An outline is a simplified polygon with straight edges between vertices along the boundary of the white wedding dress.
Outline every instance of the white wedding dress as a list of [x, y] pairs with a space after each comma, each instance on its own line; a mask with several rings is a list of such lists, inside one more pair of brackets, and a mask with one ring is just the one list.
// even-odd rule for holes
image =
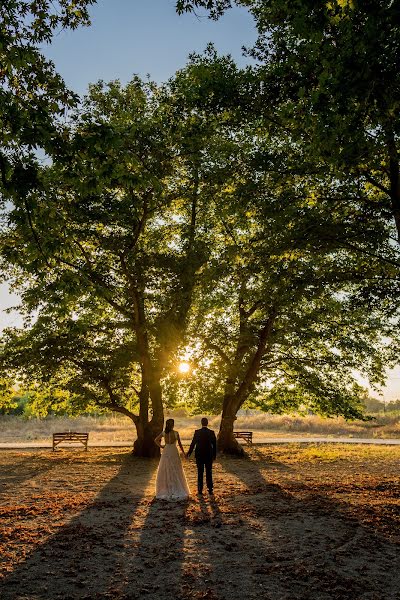
[[162, 451], [156, 478], [156, 499], [175, 501], [188, 499], [190, 492], [187, 482], [177, 447], [178, 433], [173, 430], [167, 434], [163, 434], [165, 445]]

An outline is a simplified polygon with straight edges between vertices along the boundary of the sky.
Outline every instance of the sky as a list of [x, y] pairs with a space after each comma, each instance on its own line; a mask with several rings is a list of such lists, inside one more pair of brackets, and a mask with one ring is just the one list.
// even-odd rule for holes
[[101, 0], [90, 9], [92, 25], [89, 29], [83, 28], [76, 31], [63, 31], [55, 37], [52, 44], [44, 51], [48, 58], [52, 59], [68, 85], [80, 94], [85, 92], [89, 83], [102, 79], [106, 81], [119, 79], [123, 82], [128, 82], [134, 73], [144, 77], [149, 74], [152, 79], [158, 82], [165, 81], [186, 64], [188, 55], [192, 52], [202, 52], [211, 40], [221, 54], [231, 54], [240, 65], [249, 61], [242, 56], [241, 46], [250, 45], [257, 39], [252, 18], [244, 8], [236, 8], [227, 12], [218, 22], [209, 20], [204, 11], [199, 11], [199, 17], [189, 13], [178, 17], [175, 11], [175, 0]]
[[[185, 66], [189, 54], [193, 52], [201, 53], [210, 41], [220, 54], [231, 54], [241, 67], [250, 61], [242, 54], [242, 46], [252, 46], [256, 38], [253, 20], [245, 9], [236, 7], [228, 12], [217, 22], [207, 19], [204, 11], [199, 11], [197, 16], [192, 14], [178, 16], [175, 11], [175, 0], [100, 0], [90, 10], [92, 25], [88, 28], [81, 28], [75, 31], [63, 30], [56, 34], [51, 45], [42, 49], [46, 56], [54, 62], [57, 70], [62, 76], [69, 88], [81, 95], [85, 94], [89, 84], [101, 80], [108, 81], [118, 79], [123, 83], [128, 82], [135, 73], [145, 78], [148, 74], [155, 82], [166, 81], [179, 69]], [[18, 296], [10, 293], [7, 283], [2, 283], [0, 287], [0, 328], [22, 325], [18, 310], [5, 314], [4, 309], [18, 305]], [[384, 400], [389, 401], [400, 397], [400, 367], [389, 373], [388, 384], [384, 391]]]

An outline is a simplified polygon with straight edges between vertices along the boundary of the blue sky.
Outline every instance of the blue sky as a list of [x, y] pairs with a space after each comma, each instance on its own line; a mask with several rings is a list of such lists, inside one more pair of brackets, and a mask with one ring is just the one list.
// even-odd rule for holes
[[243, 64], [248, 60], [242, 56], [241, 46], [252, 45], [256, 37], [252, 18], [244, 8], [236, 8], [229, 11], [217, 22], [207, 19], [204, 11], [199, 11], [199, 17], [189, 13], [178, 17], [175, 11], [175, 0], [102, 0], [91, 8], [92, 26], [74, 31], [63, 31], [54, 37], [53, 44], [45, 49], [45, 54], [52, 59], [68, 85], [82, 95], [86, 91], [88, 83], [103, 79], [107, 81], [117, 78], [126, 83], [135, 73], [145, 77], [148, 73], [152, 79], [158, 82], [165, 81], [186, 64], [189, 52], [202, 52], [211, 40], [220, 53], [230, 53], [238, 63]]
[[[217, 22], [209, 21], [202, 10], [197, 17], [191, 13], [179, 17], [175, 11], [175, 0], [101, 0], [90, 9], [92, 24], [90, 28], [81, 28], [75, 31], [61, 31], [55, 36], [51, 45], [43, 49], [46, 56], [52, 60], [70, 88], [81, 95], [85, 93], [89, 83], [102, 79], [106, 81], [119, 79], [125, 84], [135, 73], [145, 78], [148, 73], [151, 79], [162, 83], [185, 65], [188, 55], [192, 52], [201, 53], [210, 41], [214, 44], [219, 53], [232, 55], [238, 64], [243, 65], [249, 61], [242, 53], [242, 46], [251, 46], [256, 38], [253, 21], [246, 10], [237, 7], [229, 11]], [[18, 304], [18, 297], [9, 293], [7, 284], [1, 284], [0, 289], [0, 327], [22, 324], [18, 312], [4, 313], [4, 309]], [[384, 394], [386, 401], [400, 396], [400, 367], [390, 374]]]

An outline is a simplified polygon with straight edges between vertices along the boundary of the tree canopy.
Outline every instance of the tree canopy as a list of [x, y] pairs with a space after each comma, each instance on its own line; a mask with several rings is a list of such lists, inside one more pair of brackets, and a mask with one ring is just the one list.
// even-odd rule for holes
[[210, 204], [215, 212], [213, 259], [206, 268], [209, 272], [207, 284], [194, 307], [198, 312], [194, 322], [194, 362], [199, 366], [195, 381], [188, 381], [188, 396], [197, 399], [199, 410], [222, 410], [231, 431], [236, 412], [246, 400], [273, 411], [307, 408], [328, 415], [340, 413], [352, 418], [361, 414], [359, 386], [354, 378], [354, 369], [366, 370], [371, 381], [383, 382], [383, 365], [397, 361], [396, 343], [388, 349], [381, 336], [397, 338], [399, 275], [399, 251], [390, 241], [391, 224], [384, 218], [368, 224], [368, 200], [374, 201], [374, 192], [360, 180], [338, 178], [329, 169], [316, 169], [309, 158], [306, 146], [288, 135], [282, 140], [281, 130], [274, 121], [260, 122], [259, 116], [247, 114], [240, 121], [237, 108], [222, 107], [211, 91], [221, 89], [228, 72], [231, 84], [246, 80], [247, 73], [240, 74], [224, 59], [197, 57], [191, 67], [191, 78], [197, 82], [199, 94], [206, 91], [212, 107], [235, 131], [235, 139], [240, 141], [232, 159], [236, 167], [234, 171], [223, 171], [222, 186], [217, 177]]
[[77, 104], [78, 96], [69, 90], [51, 62], [44, 57], [40, 46], [50, 42], [58, 28], [68, 28], [75, 29], [80, 25], [89, 25], [88, 7], [96, 0], [60, 0], [53, 2], [42, 0], [33, 2], [25, 0], [4, 0], [0, 7], [0, 119], [1, 127], [0, 150], [0, 190], [6, 198], [12, 196], [17, 187], [23, 192], [36, 185], [37, 162], [34, 150], [41, 149], [47, 153], [52, 154], [60, 149], [60, 137], [58, 133], [57, 120], [69, 108]]
[[[208, 238], [205, 184], [209, 167], [207, 149], [215, 143], [213, 119], [205, 120], [190, 109], [183, 117], [179, 96], [136, 78], [123, 89], [117, 82], [92, 86], [88, 96], [76, 114], [69, 130], [65, 129], [65, 152], [50, 165], [41, 169], [40, 188], [15, 201], [3, 239], [4, 267], [20, 287], [26, 312], [38, 311], [39, 316], [30, 334], [41, 344], [37, 349], [46, 365], [51, 360], [46, 350], [74, 358], [78, 354], [93, 366], [85, 389], [87, 396], [94, 385], [103, 389], [98, 402], [105, 394], [116, 410], [126, 411], [127, 392], [116, 392], [120, 375], [111, 372], [111, 355], [103, 354], [101, 336], [105, 335], [104, 348], [124, 359], [124, 370], [133, 369], [135, 362], [140, 374], [138, 382], [139, 412], [133, 416], [138, 431], [137, 452], [147, 454], [156, 451], [153, 440], [162, 428], [163, 414], [161, 380], [174, 365], [174, 357], [182, 342], [198, 274], [208, 257]], [[104, 324], [104, 331], [91, 340], [90, 328], [84, 333], [79, 327], [90, 322]], [[66, 326], [71, 343], [83, 344], [81, 352], [66, 343]], [[33, 340], [22, 336], [29, 350], [24, 355], [28, 363]], [[103, 365], [99, 372], [93, 361]]]
[[[308, 0], [261, 2], [257, 0], [236, 0], [235, 4], [247, 7], [254, 17], [259, 39], [248, 53], [259, 61], [259, 67], [255, 69], [259, 80], [259, 87], [255, 102], [250, 102], [251, 109], [268, 118], [273, 118], [296, 139], [301, 138], [308, 147], [309, 157], [318, 166], [333, 170], [338, 176], [361, 178], [376, 190], [374, 204], [369, 203], [370, 218], [385, 218], [391, 221], [400, 240], [399, 104], [400, 80], [398, 68], [400, 52], [400, 36], [398, 25], [400, 10], [398, 3], [389, 1], [359, 2], [338, 0], [317, 4]], [[178, 12], [189, 11], [201, 7], [207, 9], [212, 18], [217, 18], [234, 3], [227, 0], [182, 0], [176, 3]]]

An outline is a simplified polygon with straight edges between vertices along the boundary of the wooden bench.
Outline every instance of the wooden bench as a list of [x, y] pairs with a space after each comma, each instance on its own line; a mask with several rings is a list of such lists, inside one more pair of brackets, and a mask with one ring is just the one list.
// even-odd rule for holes
[[241, 438], [245, 440], [247, 444], [252, 445], [253, 441], [252, 443], [253, 432], [245, 431], [234, 431], [233, 434], [235, 438]]
[[88, 446], [88, 438], [89, 434], [85, 433], [73, 432], [69, 431], [67, 432], [63, 432], [53, 433], [53, 452], [60, 443], [65, 443], [69, 444], [79, 442], [77, 443], [82, 443], [87, 452]]

